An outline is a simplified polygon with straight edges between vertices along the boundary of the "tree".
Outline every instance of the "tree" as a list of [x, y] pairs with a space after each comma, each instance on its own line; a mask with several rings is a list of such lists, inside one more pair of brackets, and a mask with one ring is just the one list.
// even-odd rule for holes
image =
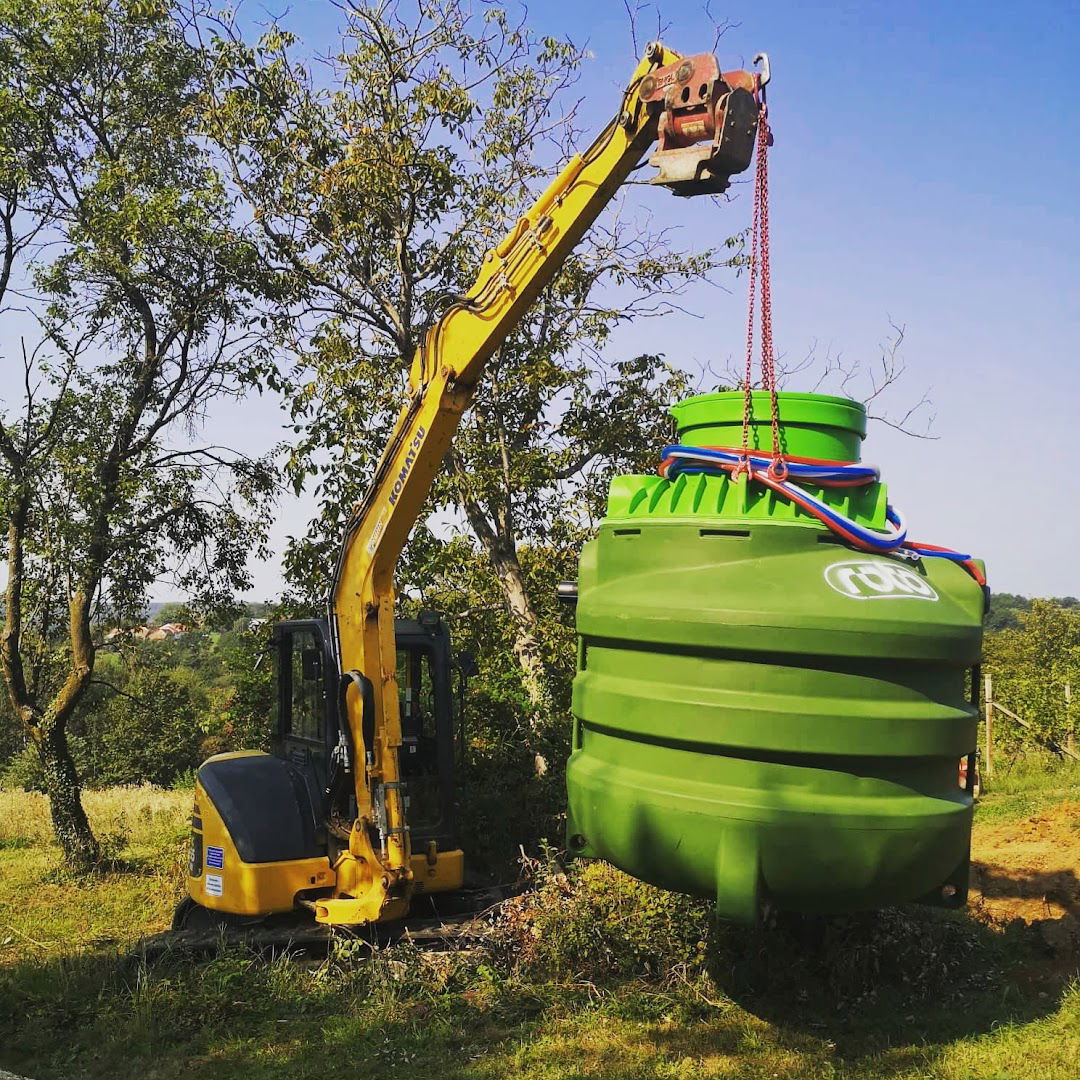
[[563, 768], [571, 749], [571, 725], [565, 721], [576, 658], [574, 613], [557, 601], [556, 585], [576, 573], [579, 550], [568, 545], [542, 547], [522, 542], [516, 551], [525, 586], [542, 629], [538, 642], [558, 723], [538, 724], [523, 683], [518, 659], [504, 644], [513, 638], [514, 627], [488, 560], [467, 535], [459, 535], [423, 554], [423, 585], [403, 600], [410, 614], [423, 607], [445, 613], [457, 651], [473, 654], [478, 670], [467, 682], [460, 722], [469, 748], [459, 766], [464, 797], [459, 808], [459, 827], [472, 864], [502, 880], [516, 869], [522, 843], [530, 851], [544, 838], [557, 839], [564, 829], [566, 795]]
[[194, 615], [190, 605], [180, 602], [164, 602], [150, 620], [154, 626], [161, 626], [171, 623], [179, 623], [188, 626], [192, 625]]
[[[1031, 601], [1029, 609], [1018, 612], [1019, 628], [988, 633], [985, 646], [984, 669], [993, 676], [995, 697], [1030, 724], [1042, 738], [1065, 744], [1076, 726], [1067, 704], [1065, 686], [1080, 693], [1080, 611], [1053, 600], [1036, 599]], [[1023, 741], [1031, 736], [1000, 716], [997, 737], [1010, 741]]]
[[67, 726], [95, 678], [94, 625], [143, 612], [148, 585], [167, 574], [199, 603], [214, 604], [246, 584], [246, 556], [262, 544], [261, 508], [274, 490], [269, 464], [196, 441], [199, 420], [212, 400], [239, 394], [251, 373], [243, 286], [253, 255], [204, 143], [197, 136], [201, 102], [198, 57], [163, 3], [144, 0], [0, 0], [0, 221], [4, 225], [0, 301], [10, 343], [28, 322], [35, 336], [21, 348], [21, 379], [9, 385], [0, 424], [0, 504], [6, 524], [7, 575], [0, 666], [12, 708], [40, 757], [56, 838], [73, 866], [93, 864], [100, 851], [81, 804], [80, 781], [68, 747]]
[[224, 632], [219, 637], [215, 651], [222, 672], [213, 686], [214, 706], [208, 743], [203, 748], [210, 751], [254, 749], [269, 751], [273, 737], [276, 708], [276, 686], [269, 627], [257, 626], [250, 628], [245, 625], [243, 629]]
[[[586, 54], [570, 42], [535, 35], [494, 8], [472, 17], [462, 0], [369, 3], [353, 0], [343, 5], [347, 26], [341, 50], [328, 64], [329, 81], [340, 89], [324, 90], [299, 60], [296, 40], [276, 26], [255, 47], [244, 44], [228, 26], [216, 28], [216, 101], [211, 128], [261, 229], [261, 253], [274, 278], [269, 314], [278, 343], [291, 349], [297, 364], [277, 377], [290, 402], [297, 438], [288, 467], [297, 488], [314, 479], [322, 513], [307, 537], [294, 542], [286, 559], [290, 580], [308, 596], [323, 596], [345, 513], [369, 477], [403, 397], [405, 373], [425, 330], [447, 302], [471, 284], [484, 252], [503, 237], [572, 150], [585, 142], [567, 98]], [[634, 319], [669, 314], [688, 281], [704, 279], [736, 257], [737, 241], [720, 251], [686, 252], [638, 211], [620, 203], [597, 224], [491, 363], [437, 483], [429, 509], [471, 533], [498, 584], [526, 694], [537, 716], [550, 710], [550, 683], [537, 608], [521, 569], [520, 545], [577, 548], [607, 474], [650, 458], [668, 424], [663, 408], [683, 387], [683, 377], [658, 356], [612, 359], [606, 346], [615, 327]], [[439, 541], [420, 530], [399, 581], [407, 588], [420, 585]]]
[[989, 610], [985, 619], [986, 630], [990, 632], [1009, 629], [1021, 629], [1020, 619], [1023, 613], [1031, 610], [1031, 599], [1018, 594], [996, 592], [992, 594]]
[[200, 673], [179, 665], [163, 650], [144, 644], [108, 665], [108, 676], [116, 678], [116, 691], [102, 696], [96, 708], [80, 710], [77, 738], [73, 740], [82, 775], [95, 786], [138, 783], [169, 784], [183, 773], [198, 766], [204, 756], [201, 752], [208, 718], [209, 694]]

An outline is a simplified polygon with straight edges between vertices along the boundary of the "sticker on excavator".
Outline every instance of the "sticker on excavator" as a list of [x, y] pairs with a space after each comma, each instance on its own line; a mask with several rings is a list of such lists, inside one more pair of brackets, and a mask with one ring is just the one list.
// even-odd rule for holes
[[417, 429], [408, 449], [398, 476], [392, 487], [387, 501], [391, 506], [395, 505], [415, 462], [427, 432], [423, 426], [417, 424]]
[[221, 897], [223, 894], [223, 876], [208, 874], [205, 879], [205, 891], [208, 896]]
[[386, 526], [389, 515], [388, 509], [384, 507], [381, 512], [372, 530], [371, 536], [366, 546], [367, 553], [373, 556]]
[[219, 869], [223, 869], [223, 863], [224, 855], [223, 848], [219, 847], [209, 846], [206, 850], [206, 864], [208, 868]]

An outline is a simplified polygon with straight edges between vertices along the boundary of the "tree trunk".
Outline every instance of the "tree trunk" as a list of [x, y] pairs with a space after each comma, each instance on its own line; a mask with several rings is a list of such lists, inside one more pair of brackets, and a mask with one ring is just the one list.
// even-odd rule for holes
[[90, 629], [90, 598], [94, 592], [93, 586], [85, 584], [75, 590], [69, 601], [69, 630], [72, 653], [67, 677], [38, 723], [30, 729], [43, 769], [46, 792], [49, 799], [55, 836], [67, 862], [75, 870], [88, 870], [100, 860], [100, 847], [93, 833], [81, 801], [81, 783], [67, 742], [67, 722], [81, 700], [92, 677], [96, 654]]
[[451, 453], [452, 467], [460, 482], [462, 491], [461, 505], [473, 531], [498, 579], [513, 629], [512, 649], [522, 672], [524, 689], [534, 709], [533, 726], [541, 713], [551, 711], [550, 682], [543, 658], [539, 630], [539, 620], [528, 594], [518, 556], [508, 509], [504, 506], [494, 526], [477, 502], [468, 495], [467, 474], [461, 460]]
[[[512, 649], [522, 671], [522, 683], [532, 707], [529, 723], [535, 732], [551, 714], [550, 680], [543, 658], [539, 633], [539, 621], [528, 594], [515, 547], [511, 544], [505, 546], [497, 544], [490, 548], [485, 545], [490, 563], [496, 572], [513, 626]], [[548, 772], [548, 761], [538, 750], [534, 754], [533, 767], [538, 778]]]
[[502, 551], [496, 548], [487, 552], [489, 560], [498, 577], [504, 599], [513, 627], [512, 649], [522, 671], [524, 688], [531, 704], [541, 709], [550, 706], [549, 680], [543, 658], [539, 632], [539, 621], [528, 594], [516, 551]]
[[43, 772], [46, 793], [49, 800], [54, 833], [66, 860], [72, 868], [80, 871], [90, 869], [100, 860], [100, 848], [91, 828], [81, 800], [81, 785], [68, 746], [65, 728], [60, 724], [37, 729], [34, 739]]

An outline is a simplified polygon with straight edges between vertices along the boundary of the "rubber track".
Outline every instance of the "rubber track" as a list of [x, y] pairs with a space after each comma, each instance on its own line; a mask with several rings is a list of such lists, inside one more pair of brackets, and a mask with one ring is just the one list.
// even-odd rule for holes
[[[373, 950], [404, 942], [426, 949], [460, 950], [482, 940], [491, 932], [486, 917], [507, 900], [523, 892], [527, 886], [516, 884], [420, 898], [414, 904], [414, 912], [404, 920], [353, 927], [332, 927], [316, 923], [306, 911], [270, 917], [247, 925], [192, 929], [174, 929], [143, 938], [126, 954], [126, 959], [153, 962], [169, 957], [184, 958], [214, 955], [226, 950], [239, 949], [275, 955], [287, 952], [326, 955], [334, 941], [358, 940], [367, 942]], [[425, 907], [435, 908], [431, 915], [419, 910]]]

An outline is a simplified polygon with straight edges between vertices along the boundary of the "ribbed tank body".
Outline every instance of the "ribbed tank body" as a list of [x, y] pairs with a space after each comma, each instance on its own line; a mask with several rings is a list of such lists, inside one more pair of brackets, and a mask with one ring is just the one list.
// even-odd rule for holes
[[[958, 783], [958, 760], [975, 748], [977, 713], [968, 700], [967, 675], [980, 658], [984, 592], [962, 566], [943, 560], [865, 554], [848, 548], [790, 504], [741, 480], [701, 474], [669, 482], [656, 477], [619, 477], [613, 482], [607, 516], [581, 555], [578, 584], [578, 668], [573, 690], [574, 742], [567, 772], [570, 847], [581, 854], [602, 857], [639, 878], [676, 890], [715, 898], [721, 916], [748, 923], [758, 918], [764, 904], [805, 912], [845, 912], [923, 898], [952, 906], [965, 900], [972, 803]], [[848, 516], [884, 525], [884, 485], [837, 495]]]

